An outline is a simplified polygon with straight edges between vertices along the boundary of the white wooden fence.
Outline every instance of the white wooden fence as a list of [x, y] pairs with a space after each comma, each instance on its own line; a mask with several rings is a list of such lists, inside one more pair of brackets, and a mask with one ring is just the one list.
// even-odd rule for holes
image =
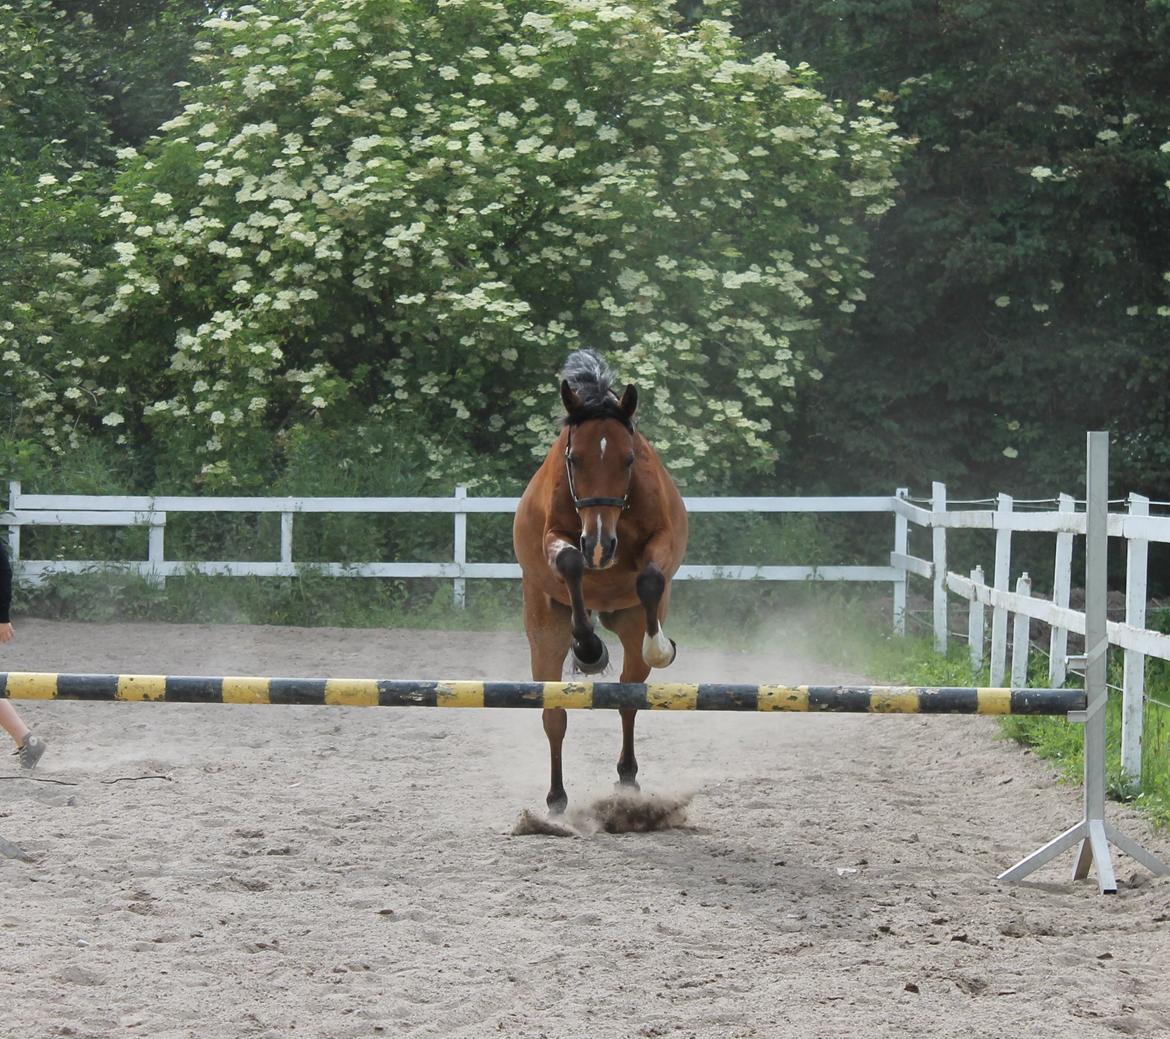
[[[34, 585], [55, 574], [120, 571], [162, 584], [169, 577], [192, 575], [295, 577], [307, 572], [326, 576], [452, 579], [456, 605], [465, 603], [465, 579], [519, 579], [520, 567], [513, 562], [468, 562], [467, 557], [467, 521], [470, 514], [513, 514], [520, 499], [509, 497], [471, 497], [459, 486], [451, 497], [228, 497], [53, 495], [25, 494], [16, 480], [9, 483], [9, 511], [0, 515], [0, 525], [8, 525], [10, 551], [22, 581]], [[293, 559], [293, 529], [296, 516], [309, 513], [425, 514], [453, 516], [453, 552], [451, 562], [298, 562]], [[279, 558], [268, 561], [195, 561], [166, 559], [165, 536], [168, 515], [179, 513], [275, 513], [280, 515]], [[38, 525], [69, 526], [143, 526], [149, 528], [147, 559], [131, 561], [22, 559], [20, 544], [21, 527]], [[886, 582], [894, 585], [895, 622], [900, 631], [904, 619], [906, 570], [895, 565], [796, 566], [725, 563], [709, 565], [683, 565], [676, 580], [838, 581]], [[867, 513], [893, 515], [893, 497], [688, 497], [685, 502], [689, 513]], [[905, 541], [905, 522], [895, 518], [896, 530]]]
[[[471, 515], [513, 513], [519, 499], [508, 497], [469, 497], [461, 487], [450, 497], [376, 497], [364, 498], [39, 495], [23, 493], [16, 481], [9, 484], [9, 511], [0, 515], [0, 525], [8, 525], [10, 550], [21, 580], [35, 585], [51, 575], [119, 570], [162, 584], [169, 577], [191, 575], [295, 577], [307, 572], [338, 577], [434, 578], [452, 580], [456, 605], [464, 604], [466, 579], [518, 579], [521, 571], [514, 562], [468, 562], [467, 521]], [[985, 608], [991, 608], [990, 685], [1001, 685], [1008, 671], [1008, 616], [1014, 615], [1010, 676], [1013, 687], [1027, 684], [1029, 617], [1051, 625], [1048, 686], [1061, 687], [1066, 680], [1068, 632], [1085, 634], [1085, 613], [1069, 608], [1073, 539], [1086, 533], [1086, 516], [1074, 499], [1064, 494], [1043, 509], [999, 494], [993, 509], [948, 502], [945, 485], [934, 483], [928, 508], [913, 502], [904, 488], [887, 497], [688, 497], [685, 505], [693, 513], [865, 513], [894, 516], [894, 537], [888, 565], [814, 566], [738, 564], [684, 565], [675, 577], [685, 580], [881, 582], [892, 586], [894, 631], [905, 633], [907, 577], [914, 575], [932, 582], [934, 645], [944, 653], [948, 643], [947, 606], [949, 593], [969, 602], [969, 636], [973, 671], [983, 671]], [[439, 514], [452, 516], [453, 554], [450, 562], [296, 562], [293, 557], [294, 518], [309, 513]], [[1145, 628], [1147, 543], [1170, 543], [1170, 516], [1149, 516], [1149, 500], [1133, 493], [1124, 512], [1109, 514], [1109, 536], [1127, 539], [1126, 618], [1108, 623], [1108, 641], [1124, 650], [1123, 769], [1135, 779], [1140, 773], [1145, 657], [1170, 660], [1170, 636]], [[275, 513], [280, 515], [279, 558], [261, 562], [172, 560], [165, 557], [165, 530], [169, 513]], [[19, 548], [22, 526], [140, 526], [148, 528], [147, 559], [128, 561], [23, 559]], [[1033, 597], [1028, 574], [1019, 574], [1012, 590], [1011, 545], [1015, 532], [1043, 532], [1055, 536], [1053, 598]], [[995, 530], [995, 555], [990, 585], [979, 566], [967, 576], [947, 570], [948, 530]], [[910, 554], [911, 526], [931, 531], [929, 558]]]
[[[990, 686], [1002, 685], [1007, 673], [1013, 686], [1026, 684], [1029, 652], [1028, 619], [1035, 619], [1050, 625], [1048, 685], [1064, 686], [1068, 666], [1080, 660], [1067, 654], [1069, 632], [1085, 635], [1085, 613], [1069, 608], [1073, 538], [1086, 535], [1086, 518], [1082, 503], [1065, 494], [1050, 503], [1016, 503], [1007, 494], [996, 497], [994, 508], [948, 503], [945, 485], [934, 483], [929, 508], [901, 498], [894, 503], [897, 516], [908, 523], [931, 531], [931, 559], [911, 557], [901, 563], [907, 571], [931, 580], [933, 587], [933, 626], [935, 648], [944, 653], [948, 646], [947, 595], [952, 593], [970, 602], [968, 637], [973, 671], [981, 672], [984, 665], [984, 611], [991, 608]], [[1125, 620], [1107, 622], [1108, 643], [1124, 650], [1122, 737], [1122, 769], [1132, 781], [1140, 778], [1146, 656], [1170, 661], [1170, 635], [1146, 628], [1148, 542], [1170, 543], [1170, 515], [1151, 516], [1149, 499], [1133, 493], [1124, 501], [1125, 512], [1109, 512], [1108, 536], [1125, 539], [1127, 547]], [[1051, 600], [1033, 596], [1029, 574], [1020, 573], [1012, 589], [1012, 534], [1019, 532], [1040, 532], [1054, 535], [1054, 576]], [[965, 576], [947, 569], [947, 531], [976, 529], [996, 531], [992, 581], [988, 585], [981, 565]], [[1010, 672], [1008, 661], [1008, 619], [1014, 613]]]

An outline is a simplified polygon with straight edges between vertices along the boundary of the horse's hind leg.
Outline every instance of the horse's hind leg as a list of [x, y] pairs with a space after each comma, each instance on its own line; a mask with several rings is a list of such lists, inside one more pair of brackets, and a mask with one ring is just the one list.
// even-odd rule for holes
[[545, 800], [551, 814], [562, 814], [567, 807], [568, 799], [563, 783], [562, 762], [562, 746], [567, 727], [567, 712], [563, 707], [543, 710], [543, 727], [549, 742], [550, 752], [550, 788]]
[[[532, 677], [534, 681], [560, 681], [570, 638], [570, 612], [568, 608], [551, 600], [538, 589], [524, 586], [524, 620], [530, 647]], [[567, 727], [567, 712], [562, 708], [543, 710], [543, 727], [549, 742], [550, 754], [550, 788], [545, 801], [552, 813], [562, 813], [567, 805], [567, 795], [563, 785], [562, 762], [562, 746]]]
[[[644, 682], [651, 669], [642, 656], [642, 643], [645, 632], [644, 612], [641, 606], [601, 615], [602, 623], [619, 636], [623, 646], [623, 664], [620, 680], [624, 682]], [[622, 747], [617, 766], [620, 786], [638, 790], [639, 786], [636, 779], [638, 768], [634, 747], [634, 730], [637, 709], [621, 709], [623, 735]]]

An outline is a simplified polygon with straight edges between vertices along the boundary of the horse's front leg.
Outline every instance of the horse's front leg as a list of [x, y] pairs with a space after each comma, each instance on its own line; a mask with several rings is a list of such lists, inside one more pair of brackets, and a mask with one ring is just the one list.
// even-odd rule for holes
[[636, 591], [645, 613], [645, 632], [642, 642], [642, 657], [650, 667], [663, 668], [674, 662], [677, 650], [675, 643], [664, 634], [660, 618], [665, 615], [664, 602], [668, 589], [667, 579], [659, 565], [651, 559], [644, 567], [636, 580]]
[[548, 557], [554, 569], [565, 583], [570, 598], [572, 639], [570, 649], [576, 668], [584, 674], [593, 674], [603, 671], [608, 664], [608, 652], [604, 642], [597, 636], [584, 602], [583, 583], [585, 568], [585, 558], [577, 547], [558, 536], [550, 535], [548, 545]]

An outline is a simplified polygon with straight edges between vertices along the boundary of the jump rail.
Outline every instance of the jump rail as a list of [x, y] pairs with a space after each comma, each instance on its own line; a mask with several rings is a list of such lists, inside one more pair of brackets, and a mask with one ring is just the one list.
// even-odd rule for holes
[[788, 686], [780, 685], [584, 682], [518, 682], [66, 674], [40, 673], [0, 673], [0, 695], [7, 698], [290, 705], [476, 708], [537, 708], [827, 712], [903, 714], [921, 713], [1059, 715], [1086, 710], [1085, 692], [1073, 689], [869, 686]]

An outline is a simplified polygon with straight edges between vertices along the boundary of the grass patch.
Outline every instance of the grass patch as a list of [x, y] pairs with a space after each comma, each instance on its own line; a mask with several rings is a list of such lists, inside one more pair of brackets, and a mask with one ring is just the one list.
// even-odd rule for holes
[[[1170, 709], [1153, 702], [1146, 705], [1143, 733], [1142, 776], [1136, 784], [1122, 773], [1120, 758], [1122, 708], [1121, 693], [1111, 688], [1106, 709], [1106, 793], [1112, 800], [1131, 803], [1162, 828], [1170, 828]], [[946, 655], [939, 654], [928, 637], [893, 638], [871, 629], [854, 637], [853, 648], [859, 655], [854, 665], [884, 684], [939, 685], [986, 685], [990, 679], [987, 671], [973, 677], [966, 645], [953, 646]], [[1072, 783], [1083, 781], [1083, 727], [1060, 717], [1007, 716], [998, 722], [1003, 737], [1020, 743], [1054, 765], [1060, 775]], [[1150, 661], [1147, 671], [1147, 695], [1170, 703], [1170, 684], [1164, 662]], [[1045, 660], [1038, 653], [1027, 683], [1034, 688], [1048, 685]], [[1108, 684], [1119, 687], [1122, 680], [1120, 651], [1111, 651], [1108, 672]], [[1080, 687], [1080, 680], [1071, 675], [1067, 684]]]
[[140, 577], [122, 574], [59, 575], [39, 588], [18, 588], [14, 593], [14, 612], [49, 619], [68, 619], [111, 624], [126, 621], [177, 623], [267, 624], [311, 627], [396, 628], [459, 630], [521, 630], [520, 590], [517, 582], [468, 581], [466, 609], [455, 609], [451, 580], [399, 580], [325, 577], [308, 573], [297, 579], [193, 576], [169, 578], [165, 587], [154, 586]]
[[[466, 580], [466, 608], [455, 607], [451, 579], [336, 578], [313, 574], [310, 567], [300, 578], [226, 578], [195, 575], [169, 578], [161, 588], [133, 574], [110, 572], [55, 576], [37, 588], [18, 584], [14, 591], [14, 608], [20, 615], [108, 623], [138, 621], [392, 628], [522, 631], [522, 598], [519, 580]], [[681, 644], [746, 651], [767, 643], [777, 629], [832, 654], [841, 665], [854, 663], [858, 632], [867, 625], [889, 625], [889, 608], [837, 584], [712, 581], [678, 583], [673, 587], [668, 631]]]

